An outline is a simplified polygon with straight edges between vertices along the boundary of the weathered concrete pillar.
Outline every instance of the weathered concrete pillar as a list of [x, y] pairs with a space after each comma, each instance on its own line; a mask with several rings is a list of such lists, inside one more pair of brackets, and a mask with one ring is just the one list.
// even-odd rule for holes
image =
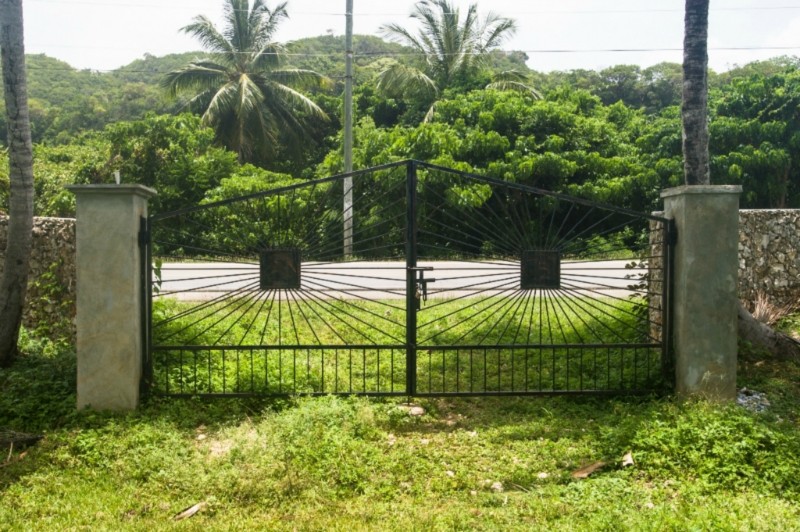
[[736, 396], [737, 332], [738, 217], [738, 204], [741, 186], [684, 186], [663, 191], [665, 215], [675, 221], [677, 240], [674, 256], [673, 287], [673, 343], [676, 360], [676, 391], [680, 397], [696, 396], [715, 401], [733, 400]]
[[77, 226], [76, 230], [77, 266], [77, 408], [89, 407], [99, 410], [132, 410], [138, 406], [140, 381], [142, 366], [142, 346], [140, 256], [138, 237], [142, 217], [147, 217], [147, 200], [156, 194], [152, 189], [139, 185], [78, 185], [68, 187], [77, 197]]

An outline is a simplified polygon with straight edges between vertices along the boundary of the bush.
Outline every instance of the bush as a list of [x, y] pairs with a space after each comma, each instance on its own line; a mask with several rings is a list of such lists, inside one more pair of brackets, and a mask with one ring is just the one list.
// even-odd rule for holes
[[800, 468], [800, 437], [794, 430], [782, 430], [775, 423], [771, 423], [734, 405], [723, 407], [697, 403], [655, 412], [654, 419], [643, 424], [633, 437], [632, 446], [639, 467], [653, 477], [666, 477], [674, 475], [698, 482], [715, 490], [738, 490], [747, 489], [790, 496], [800, 494], [800, 479], [796, 473]]

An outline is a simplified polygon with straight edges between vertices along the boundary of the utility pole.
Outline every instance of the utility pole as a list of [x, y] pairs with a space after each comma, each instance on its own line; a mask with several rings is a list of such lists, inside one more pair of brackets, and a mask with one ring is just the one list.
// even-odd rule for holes
[[[353, 95], [353, 0], [346, 0], [345, 64], [346, 65], [344, 103], [344, 129], [343, 133], [344, 143], [344, 172], [349, 173], [353, 171], [352, 153], [353, 145], [353, 107], [352, 103]], [[344, 203], [343, 210], [344, 232], [344, 255], [346, 259], [352, 257], [353, 243], [353, 178], [349, 176], [344, 179]]]

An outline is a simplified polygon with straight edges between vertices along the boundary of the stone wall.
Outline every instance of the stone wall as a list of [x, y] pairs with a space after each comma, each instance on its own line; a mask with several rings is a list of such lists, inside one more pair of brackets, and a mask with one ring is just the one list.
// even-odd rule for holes
[[[739, 210], [739, 251], [738, 286], [739, 298], [747, 303], [753, 303], [759, 293], [765, 295], [769, 301], [776, 305], [800, 305], [800, 209], [788, 210]], [[651, 222], [650, 230], [654, 256], [658, 255], [655, 251], [661, 243], [660, 222]], [[656, 317], [660, 317], [660, 301], [651, 303], [651, 314]], [[660, 211], [655, 215], [664, 216]], [[660, 272], [660, 263], [657, 268]]]
[[[35, 218], [33, 232], [33, 246], [31, 260], [31, 270], [24, 314], [24, 325], [28, 328], [53, 339], [64, 338], [75, 342], [76, 261], [75, 220], [58, 218]], [[0, 275], [2, 275], [7, 238], [8, 217], [0, 214]]]
[[752, 302], [758, 292], [765, 294], [770, 301], [776, 305], [795, 304], [800, 303], [800, 210], [741, 210], [739, 220], [740, 241], [739, 246], [739, 295], [742, 300]]

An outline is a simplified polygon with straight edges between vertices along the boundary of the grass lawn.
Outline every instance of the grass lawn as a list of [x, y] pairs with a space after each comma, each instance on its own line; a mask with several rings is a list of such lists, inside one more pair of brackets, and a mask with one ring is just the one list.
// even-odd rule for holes
[[[740, 407], [677, 402], [669, 398], [500, 398], [420, 400], [425, 415], [411, 417], [398, 399], [375, 400], [327, 397], [290, 400], [192, 399], [150, 400], [136, 414], [74, 412], [75, 360], [71, 348], [27, 338], [25, 355], [9, 370], [0, 370], [0, 427], [45, 435], [39, 443], [26, 449], [3, 447], [0, 459], [0, 530], [241, 530], [529, 530], [537, 528], [570, 530], [621, 529], [648, 530], [800, 530], [800, 367], [796, 363], [774, 361], [744, 350], [740, 357], [740, 385], [765, 393], [771, 404], [765, 413], [754, 413]], [[601, 461], [607, 464], [586, 478], [574, 478], [573, 471]], [[191, 517], [175, 521], [174, 516], [200, 502], [204, 506]], [[623, 457], [629, 453], [635, 464], [623, 467]], [[785, 325], [800, 331], [800, 318]]]

